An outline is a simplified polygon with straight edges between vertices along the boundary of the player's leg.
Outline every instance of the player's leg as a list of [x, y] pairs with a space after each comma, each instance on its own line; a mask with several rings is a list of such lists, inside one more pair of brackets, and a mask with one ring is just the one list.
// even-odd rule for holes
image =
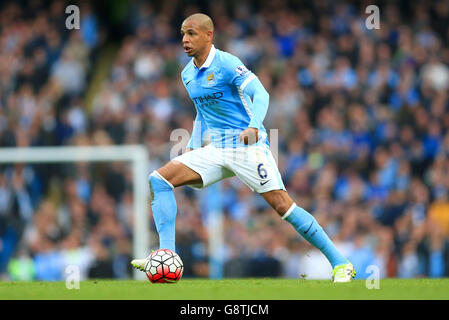
[[[236, 158], [241, 160], [242, 156], [239, 154], [244, 154], [244, 161], [234, 161], [228, 160], [229, 165], [239, 178], [249, 186], [253, 190], [263, 196], [270, 205], [282, 218], [290, 223], [300, 235], [324, 254], [334, 269], [333, 274], [342, 269], [346, 272], [345, 266], [352, 267], [347, 260], [336, 248], [325, 232], [313, 216], [305, 210], [297, 206], [287, 193], [276, 164], [269, 149], [261, 147], [249, 147], [246, 149], [237, 150], [233, 153], [237, 154]], [[342, 278], [337, 276], [337, 280], [348, 281], [348, 276]], [[352, 271], [350, 276], [349, 281], [352, 277]]]
[[169, 249], [175, 252], [175, 222], [177, 210], [177, 205], [173, 190], [176, 187], [186, 185], [198, 188], [202, 188], [222, 179], [233, 175], [233, 173], [223, 168], [221, 164], [220, 154], [213, 146], [207, 146], [189, 152], [175, 158], [171, 161], [151, 174], [149, 179], [152, 203], [151, 201], [154, 220], [159, 236], [160, 248]]
[[156, 170], [162, 177], [174, 187], [193, 184], [201, 184], [202, 180], [201, 176], [196, 172], [182, 163], [176, 160], [172, 160], [162, 167]]
[[355, 275], [355, 271], [353, 266], [337, 249], [331, 240], [323, 229], [312, 215], [302, 208], [298, 207], [289, 196], [285, 190], [272, 190], [261, 194], [264, 198], [281, 217], [292, 225], [298, 233], [306, 239], [310, 243], [321, 251], [326, 257], [332, 266], [332, 277], [334, 282], [349, 282]]
[[[201, 176], [193, 170], [180, 162], [172, 160], [161, 168], [152, 172], [149, 177], [149, 183], [151, 195], [151, 205], [154, 219], [159, 238], [159, 248], [169, 249], [175, 252], [175, 223], [177, 211], [177, 204], [173, 190], [175, 187], [187, 184], [202, 184]], [[131, 265], [139, 270], [144, 271], [147, 263], [147, 259], [142, 257], [131, 261]]]
[[332, 266], [334, 268], [339, 265], [347, 264], [347, 259], [338, 251], [333, 243], [314, 217], [308, 212], [302, 208], [297, 206], [285, 190], [273, 190], [261, 194], [270, 205], [282, 218], [290, 223], [300, 235], [304, 237], [307, 241], [320, 250], [326, 257]]
[[171, 161], [159, 169], [152, 172], [150, 176], [149, 181], [151, 196], [151, 205], [156, 228], [159, 235], [159, 247], [169, 249], [175, 252], [175, 223], [177, 211], [177, 205], [173, 189], [176, 187], [189, 184], [195, 184], [202, 183], [201, 176], [196, 172], [185, 165], [177, 161]]

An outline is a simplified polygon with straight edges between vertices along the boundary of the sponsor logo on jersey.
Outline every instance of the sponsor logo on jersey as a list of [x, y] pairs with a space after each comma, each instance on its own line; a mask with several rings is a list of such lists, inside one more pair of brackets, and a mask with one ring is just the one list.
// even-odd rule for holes
[[193, 97], [192, 100], [195, 104], [200, 104], [214, 102], [222, 97], [223, 97], [223, 92], [215, 92], [211, 94], [207, 94], [203, 96]]
[[244, 76], [248, 74], [250, 71], [243, 65], [239, 66], [234, 70], [241, 76]]

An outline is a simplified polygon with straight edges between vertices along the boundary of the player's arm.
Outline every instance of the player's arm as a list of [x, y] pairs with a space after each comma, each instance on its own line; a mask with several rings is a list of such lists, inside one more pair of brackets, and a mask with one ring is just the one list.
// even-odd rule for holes
[[264, 119], [267, 113], [269, 102], [269, 94], [264, 87], [258, 78], [255, 75], [254, 77], [243, 90], [244, 94], [247, 94], [251, 99], [253, 103], [251, 107], [251, 119], [248, 127], [257, 129], [261, 127]]
[[[186, 147], [186, 152], [192, 151], [193, 150], [202, 146], [203, 137], [204, 133], [207, 129], [207, 126], [201, 113], [198, 109], [196, 109], [197, 113], [194, 123], [192, 133], [188, 143]], [[183, 84], [188, 92], [186, 84], [187, 79], [185, 78], [184, 73], [186, 69], [184, 69], [181, 75], [182, 81]]]
[[202, 144], [204, 133], [207, 129], [207, 127], [203, 117], [200, 111], [198, 110], [197, 109], [197, 114], [194, 123], [191, 137], [186, 147], [186, 152], [193, 150], [202, 146]]
[[238, 58], [234, 57], [231, 65], [234, 70], [229, 70], [231, 73], [231, 82], [238, 87], [243, 94], [243, 96], [248, 95], [251, 99], [253, 104], [248, 105], [249, 111], [250, 121], [247, 129], [242, 132], [239, 139], [246, 144], [252, 144], [258, 141], [258, 129], [262, 127], [262, 123], [267, 113], [269, 102], [269, 95], [268, 93], [256, 75], [247, 69]]
[[269, 95], [265, 88], [257, 77], [254, 77], [243, 90], [244, 94], [248, 95], [251, 99], [253, 103], [251, 107], [251, 115], [250, 122], [247, 129], [242, 132], [241, 137], [245, 144], [250, 144], [255, 143], [258, 139], [258, 128], [260, 128], [267, 113], [269, 102]]

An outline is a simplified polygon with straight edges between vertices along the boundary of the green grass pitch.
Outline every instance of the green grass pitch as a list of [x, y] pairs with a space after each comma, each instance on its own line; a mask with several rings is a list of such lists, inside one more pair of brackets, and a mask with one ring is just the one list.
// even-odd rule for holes
[[380, 289], [367, 289], [364, 280], [356, 280], [350, 283], [334, 284], [329, 281], [321, 280], [277, 279], [228, 279], [224, 280], [188, 279], [183, 279], [179, 282], [174, 284], [152, 284], [147, 281], [121, 280], [92, 280], [80, 282], [80, 289], [67, 290], [65, 282], [0, 282], [0, 300], [29, 299], [36, 300], [40, 299], [51, 300], [75, 300], [79, 299], [112, 300], [142, 299], [149, 300], [299, 300], [316, 299], [320, 300], [365, 299], [387, 300], [432, 299], [449, 299], [449, 279], [380, 279]]

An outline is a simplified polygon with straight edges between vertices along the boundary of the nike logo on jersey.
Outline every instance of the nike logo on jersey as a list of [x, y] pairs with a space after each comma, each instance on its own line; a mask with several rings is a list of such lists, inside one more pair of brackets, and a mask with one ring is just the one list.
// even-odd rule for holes
[[192, 80], [190, 80], [186, 82], [185, 85], [187, 86]]
[[264, 182], [260, 182], [261, 187], [262, 186], [271, 180], [270, 178], [269, 180], [268, 180]]

